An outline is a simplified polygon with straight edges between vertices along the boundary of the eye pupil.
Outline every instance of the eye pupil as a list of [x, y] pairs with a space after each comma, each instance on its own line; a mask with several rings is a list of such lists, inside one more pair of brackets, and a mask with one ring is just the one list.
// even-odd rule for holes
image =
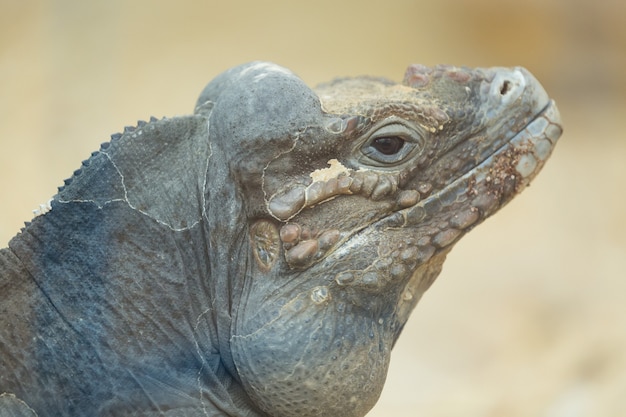
[[372, 143], [372, 145], [376, 150], [385, 155], [393, 155], [399, 152], [402, 148], [405, 142], [404, 140], [398, 137], [392, 136], [390, 137], [382, 137], [375, 139]]

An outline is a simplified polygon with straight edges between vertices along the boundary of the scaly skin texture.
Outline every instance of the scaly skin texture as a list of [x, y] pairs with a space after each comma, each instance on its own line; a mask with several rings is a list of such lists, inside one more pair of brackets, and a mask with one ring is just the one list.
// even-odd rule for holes
[[392, 347], [414, 306], [440, 272], [447, 253], [463, 235], [518, 194], [541, 169], [561, 133], [558, 110], [535, 79], [525, 69], [477, 69], [410, 66], [402, 84], [370, 77], [338, 80], [311, 90], [289, 71], [272, 64], [256, 62], [231, 69], [216, 78], [203, 90], [193, 115], [142, 123], [115, 136], [90, 157], [51, 201], [50, 210], [36, 217], [0, 254], [0, 416], [363, 416], [375, 403], [383, 387]]

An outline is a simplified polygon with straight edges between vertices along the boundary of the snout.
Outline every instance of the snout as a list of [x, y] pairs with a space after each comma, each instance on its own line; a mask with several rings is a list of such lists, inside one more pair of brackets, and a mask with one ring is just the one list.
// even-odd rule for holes
[[522, 101], [526, 101], [525, 107], [529, 109], [531, 114], [539, 114], [549, 105], [550, 99], [546, 91], [536, 78], [527, 70], [523, 67], [507, 68], [496, 67], [484, 70], [486, 73], [486, 78], [489, 82], [488, 100], [492, 104], [494, 109], [502, 110], [501, 107], [509, 108], [520, 105]]

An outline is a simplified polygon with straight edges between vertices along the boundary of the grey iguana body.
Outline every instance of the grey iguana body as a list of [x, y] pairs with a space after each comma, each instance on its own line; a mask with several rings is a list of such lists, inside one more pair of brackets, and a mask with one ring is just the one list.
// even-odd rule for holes
[[458, 239], [520, 192], [542, 167], [561, 133], [558, 110], [535, 79], [523, 69], [477, 69], [410, 66], [402, 84], [369, 77], [338, 80], [311, 90], [289, 71], [274, 65], [257, 62], [234, 68], [217, 77], [202, 92], [194, 115], [152, 121], [127, 129], [92, 155], [51, 201], [51, 210], [37, 217], [0, 252], [0, 416], [363, 416], [375, 404], [384, 383], [392, 347], [415, 304], [439, 273], [446, 255]]

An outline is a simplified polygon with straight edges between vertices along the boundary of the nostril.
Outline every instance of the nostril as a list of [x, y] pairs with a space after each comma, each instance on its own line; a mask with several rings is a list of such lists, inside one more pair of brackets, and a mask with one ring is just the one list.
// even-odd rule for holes
[[500, 88], [500, 94], [503, 96], [507, 94], [510, 90], [511, 85], [510, 81], [506, 80], [505, 79]]
[[522, 69], [514, 69], [498, 68], [496, 71], [494, 76], [490, 83], [489, 92], [490, 99], [503, 105], [507, 105], [519, 99], [527, 90], [527, 80]]

